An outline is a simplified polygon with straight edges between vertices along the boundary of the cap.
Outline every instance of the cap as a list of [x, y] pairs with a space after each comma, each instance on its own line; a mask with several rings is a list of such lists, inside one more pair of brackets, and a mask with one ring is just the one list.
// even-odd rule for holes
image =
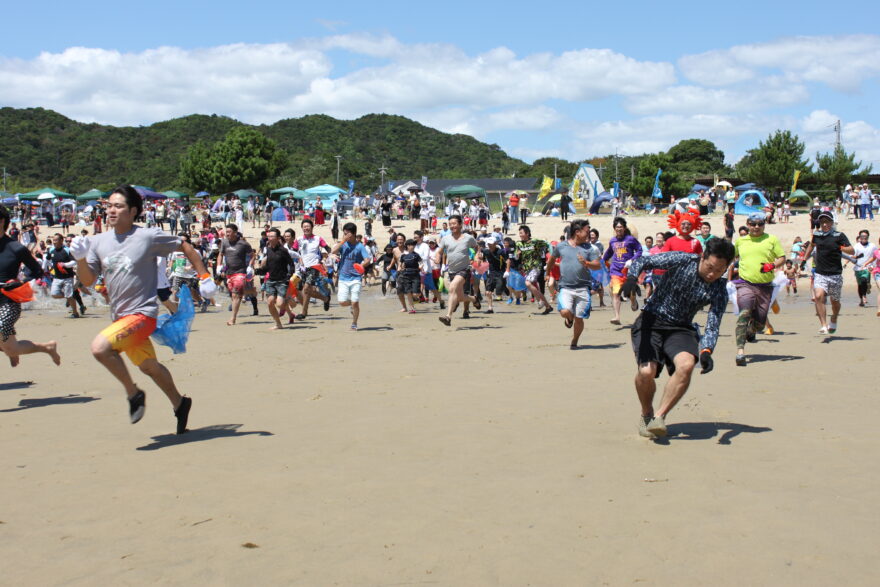
[[751, 222], [756, 222], [765, 223], [766, 221], [766, 217], [764, 213], [754, 212], [749, 214], [747, 220]]
[[817, 220], [822, 218], [825, 217], [833, 221], [833, 215], [831, 211], [827, 210], [821, 210], [817, 217]]

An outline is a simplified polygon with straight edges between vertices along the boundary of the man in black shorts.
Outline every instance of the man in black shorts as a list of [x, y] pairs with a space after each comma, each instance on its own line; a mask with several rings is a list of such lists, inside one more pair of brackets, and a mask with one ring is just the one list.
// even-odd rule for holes
[[493, 303], [496, 296], [503, 296], [506, 290], [504, 275], [507, 259], [502, 248], [498, 246], [498, 241], [493, 237], [488, 237], [484, 242], [484, 246], [479, 252], [477, 262], [487, 262], [489, 266], [486, 275], [486, 296], [488, 300], [488, 308], [486, 313], [494, 313]]
[[[714, 368], [711, 354], [717, 342], [720, 323], [727, 304], [726, 280], [721, 278], [736, 255], [734, 245], [725, 239], [710, 239], [701, 257], [689, 253], [673, 252], [641, 257], [634, 260], [621, 292], [628, 297], [639, 295], [638, 276], [644, 271], [659, 269], [667, 271], [632, 327], [631, 334], [633, 348], [638, 366], [635, 384], [641, 406], [638, 430], [640, 435], [651, 439], [667, 435], [665, 417], [683, 396], [689, 387], [692, 372], [698, 360], [702, 367], [701, 373], [708, 373]], [[656, 382], [665, 364], [671, 377], [665, 387], [659, 409], [655, 411], [653, 405]], [[697, 312], [708, 304], [710, 308], [702, 339], [693, 321]]]

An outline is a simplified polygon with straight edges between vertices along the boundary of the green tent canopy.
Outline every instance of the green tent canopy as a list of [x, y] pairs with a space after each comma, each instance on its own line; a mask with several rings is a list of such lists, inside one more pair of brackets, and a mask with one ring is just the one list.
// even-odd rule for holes
[[169, 199], [179, 200], [188, 199], [189, 195], [185, 193], [180, 192], [173, 190], [168, 190], [161, 193]]
[[79, 202], [91, 201], [101, 199], [107, 197], [110, 193], [94, 188], [84, 193], [76, 196], [76, 200]]
[[280, 200], [282, 196], [287, 196], [296, 199], [307, 199], [311, 196], [306, 192], [293, 187], [285, 187], [270, 191], [270, 196]]
[[466, 199], [475, 198], [486, 197], [486, 193], [484, 189], [473, 185], [462, 185], [448, 188], [449, 189], [444, 190], [444, 194], [447, 198], [454, 197], [458, 197]]
[[47, 187], [47, 188], [40, 189], [20, 195], [20, 199], [27, 200], [36, 200], [41, 195], [45, 193], [50, 193], [59, 198], [73, 198], [73, 195], [62, 191]]
[[801, 189], [797, 189], [789, 196], [788, 200], [790, 204], [798, 204], [802, 203], [808, 205], [812, 204], [812, 199], [805, 191]]
[[251, 197], [257, 198], [262, 197], [262, 194], [252, 189], [241, 189], [233, 192], [240, 200], [244, 201]]

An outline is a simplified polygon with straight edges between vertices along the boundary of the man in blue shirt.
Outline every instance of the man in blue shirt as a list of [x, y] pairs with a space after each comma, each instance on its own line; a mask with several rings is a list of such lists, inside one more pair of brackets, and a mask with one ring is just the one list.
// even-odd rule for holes
[[339, 255], [338, 303], [342, 306], [350, 306], [353, 320], [350, 329], [354, 331], [358, 330], [359, 308], [359, 297], [362, 285], [362, 277], [366, 268], [372, 261], [372, 257], [364, 245], [356, 240], [357, 226], [353, 223], [346, 223], [343, 227], [343, 239], [332, 248], [331, 253]]

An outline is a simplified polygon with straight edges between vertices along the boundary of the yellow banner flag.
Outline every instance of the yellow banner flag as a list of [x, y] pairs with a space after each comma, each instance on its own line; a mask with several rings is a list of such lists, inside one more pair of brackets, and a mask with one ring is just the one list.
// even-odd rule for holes
[[797, 169], [794, 173], [793, 184], [792, 183], [791, 193], [793, 193], [796, 189], [797, 184], [801, 171]]
[[575, 198], [579, 197], [580, 183], [580, 178], [575, 178], [572, 187], [570, 197]]
[[551, 191], [553, 183], [553, 179], [545, 175], [540, 189], [538, 197], [541, 198], [545, 197]]

